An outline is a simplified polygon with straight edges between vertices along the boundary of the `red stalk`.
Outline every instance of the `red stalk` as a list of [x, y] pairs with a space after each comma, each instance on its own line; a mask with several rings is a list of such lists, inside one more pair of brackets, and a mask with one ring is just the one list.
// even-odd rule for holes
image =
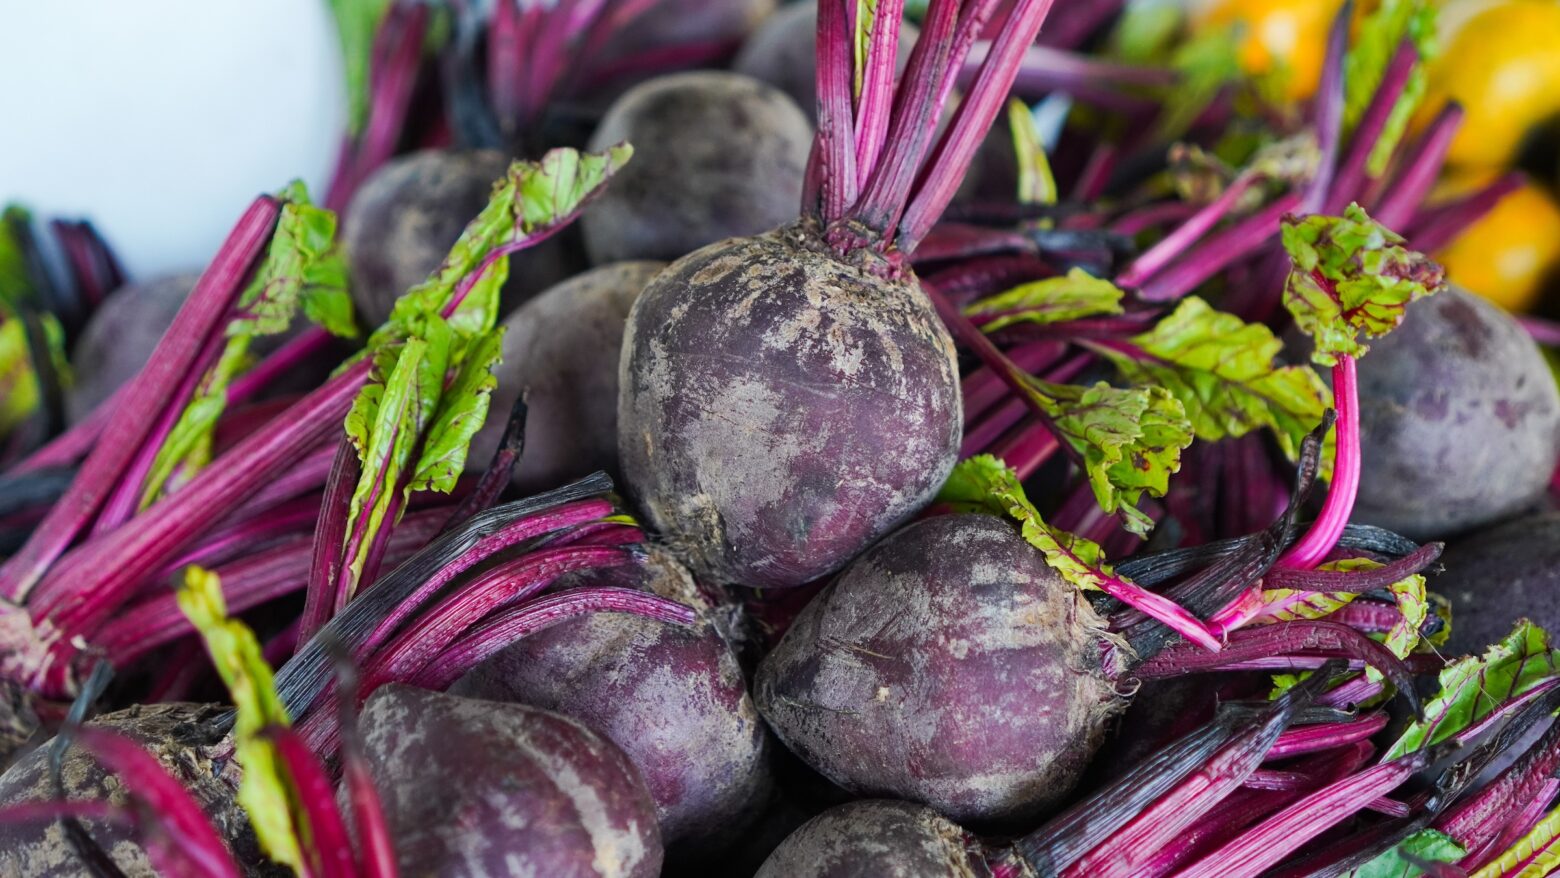
[[45, 469], [71, 466], [89, 454], [115, 413], [131, 395], [133, 387], [127, 384], [120, 387], [109, 398], [99, 405], [85, 418], [8, 468], [5, 474], [14, 475]]
[[1141, 299], [1151, 302], [1169, 301], [1181, 298], [1235, 262], [1248, 256], [1279, 232], [1279, 220], [1299, 205], [1302, 197], [1296, 193], [1288, 193], [1256, 213], [1205, 239], [1201, 244], [1144, 284], [1140, 290]]
[[846, 0], [823, 0], [818, 5], [816, 54], [817, 128], [813, 151], [820, 162], [821, 205], [803, 204], [804, 213], [818, 216], [825, 225], [839, 221], [856, 200], [858, 194], [855, 140], [851, 93], [852, 85], [852, 61], [851, 36], [844, 8]]
[[1309, 795], [1265, 820], [1256, 828], [1178, 873], [1178, 878], [1217, 878], [1229, 875], [1256, 875], [1276, 865], [1305, 843], [1346, 819], [1376, 798], [1394, 789], [1426, 763], [1426, 756], [1420, 752], [1370, 768]]
[[318, 757], [293, 729], [273, 725], [260, 733], [274, 745], [291, 786], [295, 801], [302, 810], [306, 825], [302, 828], [304, 858], [312, 878], [355, 878], [360, 874], [353, 852], [353, 847], [340, 811], [336, 804], [334, 787]]
[[1139, 286], [1162, 269], [1211, 229], [1233, 209], [1241, 197], [1260, 179], [1257, 175], [1246, 173], [1240, 175], [1212, 202], [1204, 207], [1149, 249], [1136, 258], [1116, 279], [1116, 284], [1124, 288]]
[[237, 224], [200, 280], [119, 406], [115, 408], [72, 485], [33, 532], [27, 543], [0, 568], [0, 595], [13, 602], [20, 603], [79, 534], [86, 529], [160, 417], [162, 410], [183, 380], [190, 365], [241, 292], [243, 281], [267, 244], [280, 211], [280, 203], [266, 195], [254, 201]]
[[302, 535], [318, 515], [319, 503], [313, 498], [301, 498], [277, 507], [267, 515], [244, 519], [217, 531], [158, 571], [150, 579], [163, 582], [186, 566], [195, 565], [206, 567], [227, 562], [278, 538], [293, 535]]
[[1239, 663], [1267, 662], [1278, 658], [1288, 663], [1291, 656], [1312, 659], [1344, 658], [1363, 662], [1380, 671], [1406, 695], [1412, 695], [1412, 677], [1402, 661], [1384, 647], [1347, 626], [1322, 620], [1284, 622], [1242, 629], [1230, 633], [1222, 651], [1215, 653], [1201, 651], [1188, 644], [1173, 644], [1138, 666], [1132, 673], [1143, 679], [1154, 679], [1215, 670]]
[[1322, 751], [1368, 739], [1386, 726], [1388, 719], [1387, 714], [1377, 711], [1350, 722], [1301, 726], [1287, 730], [1277, 739], [1267, 755], [1267, 760], [1277, 760]]
[[1465, 114], [1460, 104], [1449, 103], [1436, 117], [1404, 162], [1404, 169], [1372, 212], [1376, 220], [1387, 228], [1395, 229], [1406, 227], [1420, 207], [1439, 176], [1447, 152]]
[[1381, 82], [1371, 102], [1360, 119], [1321, 211], [1333, 215], [1340, 214], [1348, 204], [1360, 197], [1366, 180], [1368, 160], [1407, 84], [1408, 79], [1420, 59], [1412, 39], [1405, 38], [1398, 47], [1383, 75]]
[[277, 379], [290, 373], [301, 364], [330, 347], [334, 339], [327, 331], [316, 326], [306, 329], [289, 339], [261, 360], [251, 369], [231, 382], [227, 391], [227, 401], [230, 406], [251, 399]]
[[1333, 370], [1337, 438], [1333, 478], [1321, 513], [1306, 534], [1278, 562], [1279, 566], [1301, 569], [1313, 568], [1324, 560], [1336, 544], [1349, 520], [1359, 487], [1361, 475], [1361, 459], [1356, 362], [1352, 356], [1340, 355]]
[[1316, 129], [1321, 158], [1315, 175], [1309, 183], [1300, 210], [1305, 213], [1314, 213], [1320, 210], [1325, 202], [1335, 173], [1341, 138], [1342, 120], [1345, 98], [1343, 70], [1353, 18], [1353, 0], [1346, 0], [1336, 14], [1330, 27], [1322, 77], [1312, 109], [1312, 118]]
[[1509, 172], [1470, 196], [1421, 214], [1409, 237], [1411, 246], [1420, 252], [1432, 253], [1448, 245], [1468, 228], [1481, 219], [1508, 195], [1520, 189], [1526, 182], [1526, 176], [1520, 172]]
[[892, 110], [899, 39], [903, 15], [904, 0], [878, 0], [855, 117], [855, 150], [856, 182], [858, 190], [865, 187], [881, 153], [888, 131]]
[[[1010, 395], [1011, 391], [1002, 378], [999, 371], [983, 365], [973, 371], [963, 379], [961, 390], [965, 424], [971, 423]], [[1016, 367], [1029, 374], [1035, 374], [1057, 363], [1066, 353], [1065, 344], [1055, 341], [1044, 341], [1022, 344], [1009, 349], [1006, 354]]]

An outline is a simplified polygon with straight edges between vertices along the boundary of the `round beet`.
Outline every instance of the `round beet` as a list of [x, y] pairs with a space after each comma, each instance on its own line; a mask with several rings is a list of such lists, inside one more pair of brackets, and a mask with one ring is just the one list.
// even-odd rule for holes
[[636, 770], [620, 749], [572, 719], [530, 706], [475, 700], [393, 684], [374, 691], [359, 718], [372, 775], [381, 794], [402, 874], [452, 876], [591, 876], [657, 876], [663, 858], [653, 805]]
[[180, 274], [166, 276], [120, 288], [107, 297], [86, 324], [70, 355], [74, 382], [67, 392], [65, 402], [67, 418], [72, 424], [81, 421], [123, 384], [142, 369], [198, 280], [200, 274]]
[[1103, 623], [1086, 602], [1005, 520], [983, 514], [940, 515], [909, 525], [868, 550], [807, 606], [773, 652], [761, 663], [755, 685], [759, 708], [779, 737], [805, 761], [838, 784], [858, 794], [890, 796], [922, 802], [960, 823], [1011, 825], [1036, 815], [1066, 797], [1101, 741], [1107, 723], [1122, 703], [1099, 666]]
[[[807, 113], [809, 119], [816, 118], [816, 64], [817, 6], [815, 2], [799, 2], [784, 6], [766, 19], [747, 41], [733, 62], [733, 70], [768, 83], [786, 93]], [[919, 31], [908, 23], [902, 27], [899, 41], [898, 64], [902, 74]]]
[[870, 800], [840, 805], [808, 821], [786, 839], [770, 856], [754, 878], [974, 878], [991, 875], [977, 843], [963, 829], [926, 807], [898, 801]]
[[1431, 579], [1431, 588], [1452, 601], [1451, 638], [1445, 652], [1452, 655], [1481, 654], [1485, 648], [1509, 634], [1517, 617], [1526, 616], [1548, 631], [1560, 630], [1560, 512], [1548, 512], [1522, 518], [1467, 535], [1451, 545], [1440, 559], [1445, 571]]
[[534, 705], [575, 718], [612, 739], [633, 760], [654, 799], [664, 842], [700, 844], [738, 823], [760, 803], [771, 785], [767, 763], [768, 736], [749, 696], [738, 662], [709, 622], [689, 628], [625, 614], [596, 614], [563, 623], [526, 638], [471, 672], [450, 691], [460, 695]]
[[[395, 159], [375, 171], [354, 194], [343, 219], [342, 239], [350, 264], [352, 294], [360, 323], [371, 329], [386, 321], [396, 300], [437, 268], [468, 223], [486, 206], [495, 183], [505, 175], [510, 160], [502, 153], [494, 150], [425, 150]], [[510, 257], [509, 280], [502, 293], [504, 311], [573, 273], [576, 266], [563, 239], [556, 237]]]
[[[146, 748], [193, 796], [221, 836], [228, 840], [235, 859], [253, 874], [277, 874], [266, 865], [247, 817], [235, 801], [241, 772], [232, 758], [231, 742], [212, 732], [210, 722], [226, 710], [218, 705], [156, 704], [135, 707], [93, 719], [90, 724], [122, 734]], [[62, 878], [89, 873], [58, 820], [46, 822], [0, 823], [0, 875], [33, 878]], [[83, 748], [67, 749], [62, 772], [65, 799], [105, 799], [120, 806], [128, 802], [124, 786], [117, 776], [108, 772]], [[0, 778], [0, 807], [58, 799], [48, 767], [48, 743], [17, 760]], [[125, 875], [153, 876], [152, 864], [130, 828], [83, 820], [83, 826]]]
[[962, 426], [956, 355], [950, 336], [917, 286], [835, 257], [802, 222], [767, 234], [710, 245], [672, 264], [645, 288], [631, 313], [622, 351], [618, 447], [626, 481], [649, 518], [700, 579], [758, 587], [792, 587], [831, 573], [927, 503], [953, 468]]
[[617, 411], [619, 359], [626, 318], [639, 291], [665, 266], [658, 262], [630, 262], [605, 266], [582, 273], [557, 285], [515, 310], [505, 321], [502, 357], [487, 423], [472, 442], [468, 466], [486, 467], [503, 433], [507, 413], [523, 391], [527, 395], [524, 452], [515, 470], [515, 485], [525, 493], [548, 489], [600, 470], [617, 473]]
[[1391, 529], [1417, 539], [1437, 538], [1489, 523], [1523, 509], [1542, 494], [1560, 451], [1560, 394], [1536, 344], [1509, 315], [1481, 298], [1454, 287], [1411, 305], [1401, 327], [1373, 344], [1358, 366], [1363, 470], [1354, 520]]
[[626, 141], [635, 146], [635, 157], [580, 219], [587, 249], [594, 264], [633, 259], [675, 259], [714, 241], [767, 231], [795, 217], [813, 134], [805, 114], [782, 92], [747, 76], [717, 71], [701, 71], [660, 77], [634, 87], [613, 103], [590, 140], [593, 151]]

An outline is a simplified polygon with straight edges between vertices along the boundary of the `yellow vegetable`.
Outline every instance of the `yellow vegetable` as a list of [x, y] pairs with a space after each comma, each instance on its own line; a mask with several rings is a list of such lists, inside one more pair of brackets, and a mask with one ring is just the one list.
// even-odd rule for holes
[[1293, 100], [1302, 100], [1311, 96], [1318, 86], [1324, 61], [1328, 30], [1342, 4], [1341, 0], [1215, 0], [1193, 11], [1193, 27], [1198, 30], [1227, 27], [1237, 23], [1243, 30], [1240, 57], [1242, 67], [1249, 73], [1258, 75], [1278, 71], [1285, 72], [1285, 96]]
[[1448, 162], [1465, 167], [1499, 167], [1514, 158], [1529, 128], [1560, 111], [1560, 0], [1505, 0], [1498, 2], [1463, 0], [1446, 5], [1441, 18], [1441, 52], [1430, 68], [1428, 94], [1421, 120], [1425, 121], [1451, 99], [1462, 104], [1466, 116], [1449, 150]]
[[1530, 308], [1540, 295], [1546, 277], [1560, 262], [1560, 205], [1542, 188], [1529, 183], [1501, 200], [1493, 209], [1435, 256], [1445, 267], [1450, 280], [1509, 310], [1519, 312]]

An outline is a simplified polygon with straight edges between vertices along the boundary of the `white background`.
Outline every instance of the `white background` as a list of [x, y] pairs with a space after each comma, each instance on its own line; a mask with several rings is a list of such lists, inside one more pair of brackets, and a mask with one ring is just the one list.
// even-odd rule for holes
[[136, 279], [171, 270], [203, 267], [248, 202], [258, 193], [275, 190], [301, 176], [321, 199], [345, 119], [345, 103], [338, 44], [325, 0], [0, 0], [0, 201], [22, 200], [41, 218], [76, 216], [93, 219]]

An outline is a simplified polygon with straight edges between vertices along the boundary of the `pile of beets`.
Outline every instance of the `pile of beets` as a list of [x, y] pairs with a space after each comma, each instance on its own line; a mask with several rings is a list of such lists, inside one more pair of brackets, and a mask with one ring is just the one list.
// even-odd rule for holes
[[336, 3], [354, 108], [331, 185], [317, 202], [297, 182], [256, 198], [203, 272], [130, 281], [90, 222], [35, 223], [14, 207], [0, 229], [0, 875], [35, 876], [997, 876], [1544, 876], [1560, 868], [1560, 653], [1544, 629], [1560, 623], [1560, 394], [1538, 338], [1560, 338], [1449, 284], [1429, 257], [1520, 181], [1505, 177], [1451, 201], [1431, 195], [1461, 109], [1410, 125], [1423, 90], [1424, 3], [1394, 0], [1338, 14], [1318, 96], [1296, 108], [1222, 64], [1218, 45], [1161, 34], [1121, 3], [1036, 0], [571, 0], [480, 3]]

